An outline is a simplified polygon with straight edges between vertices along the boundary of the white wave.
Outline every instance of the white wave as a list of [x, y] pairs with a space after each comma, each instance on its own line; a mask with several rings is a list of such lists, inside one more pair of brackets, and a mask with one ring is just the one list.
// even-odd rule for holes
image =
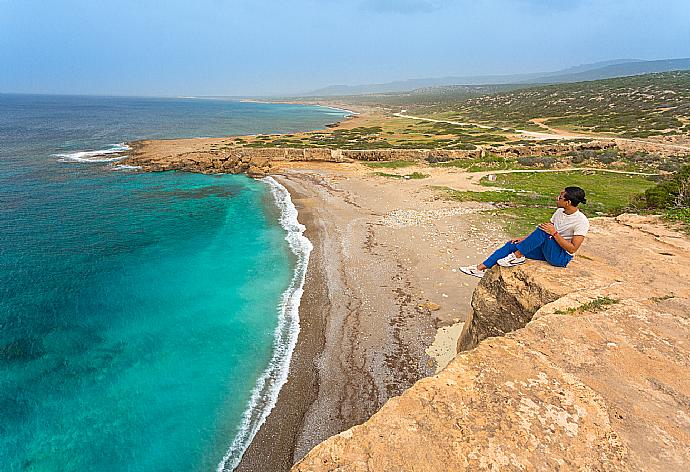
[[[124, 143], [120, 143], [118, 144], [113, 144], [110, 148], [106, 149], [90, 151], [80, 151], [69, 153], [52, 154], [55, 157], [59, 157], [62, 162], [87, 162], [91, 163], [106, 162], [110, 162], [123, 159], [128, 156], [122, 155], [122, 153], [132, 149]], [[112, 154], [118, 154], [117, 156], [111, 157], [106, 157]]]
[[120, 164], [113, 166], [114, 171], [115, 170], [138, 170], [142, 168], [141, 166], [130, 165], [124, 164]]
[[289, 286], [282, 296], [278, 309], [278, 324], [275, 330], [273, 345], [273, 355], [268, 366], [259, 378], [244, 413], [239, 431], [217, 468], [217, 472], [232, 471], [237, 467], [245, 451], [276, 404], [280, 390], [287, 380], [291, 357], [297, 342], [300, 329], [299, 318], [299, 310], [310, 254], [314, 246], [303, 234], [306, 228], [298, 222], [298, 213], [286, 188], [270, 177], [260, 179], [269, 185], [276, 204], [281, 211], [280, 222], [287, 233], [285, 239], [297, 259], [295, 270]]
[[330, 106], [320, 105], [318, 105], [322, 108], [324, 108], [340, 112], [342, 113], [343, 112], [350, 115], [357, 115], [360, 114], [354, 111], [342, 108]]

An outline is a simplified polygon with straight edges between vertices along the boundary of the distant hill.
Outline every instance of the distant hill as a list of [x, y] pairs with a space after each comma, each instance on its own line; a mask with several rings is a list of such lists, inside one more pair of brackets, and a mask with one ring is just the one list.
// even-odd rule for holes
[[496, 75], [457, 77], [414, 79], [378, 84], [371, 84], [351, 86], [347, 85], [335, 85], [312, 91], [305, 94], [307, 96], [338, 96], [372, 94], [408, 92], [419, 89], [425, 89], [453, 85], [492, 85], [497, 84], [520, 83], [525, 80], [542, 78], [544, 74], [516, 74], [503, 76]]
[[651, 61], [642, 61], [613, 64], [594, 69], [547, 76], [529, 81], [531, 83], [565, 83], [587, 81], [638, 75], [649, 73], [665, 72], [681, 70], [690, 70], [690, 58], [683, 59], [671, 59]]
[[469, 76], [452, 76], [440, 78], [429, 78], [398, 81], [380, 84], [350, 85], [335, 85], [323, 88], [304, 94], [306, 96], [340, 96], [405, 92], [419, 89], [455, 85], [475, 85], [564, 83], [620, 77], [656, 72], [664, 72], [676, 70], [690, 70], [690, 58], [647, 61], [632, 59], [620, 59], [576, 66], [559, 71], [525, 74]]

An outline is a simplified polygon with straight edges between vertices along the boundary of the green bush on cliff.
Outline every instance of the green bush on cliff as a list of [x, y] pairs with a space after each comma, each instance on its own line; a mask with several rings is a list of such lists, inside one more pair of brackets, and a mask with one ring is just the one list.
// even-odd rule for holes
[[690, 164], [686, 164], [670, 178], [661, 182], [655, 186], [638, 195], [633, 201], [629, 209], [632, 211], [646, 211], [663, 212], [666, 219], [679, 222], [687, 233], [690, 233]]
[[654, 209], [658, 210], [677, 209], [686, 208], [690, 207], [690, 165], [685, 165], [669, 179], [661, 182], [638, 196], [633, 203], [633, 207], [641, 209]]

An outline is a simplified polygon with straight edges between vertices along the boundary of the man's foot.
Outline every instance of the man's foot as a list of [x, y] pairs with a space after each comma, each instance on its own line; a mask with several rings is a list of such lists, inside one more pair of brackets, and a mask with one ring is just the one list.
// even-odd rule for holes
[[523, 255], [522, 257], [517, 257], [512, 253], [507, 256], [498, 260], [497, 262], [500, 266], [505, 267], [511, 267], [523, 264], [525, 263], [526, 259]]
[[467, 275], [470, 275], [476, 277], [481, 278], [485, 275], [485, 270], [482, 270], [478, 269], [476, 265], [471, 265], [473, 266], [468, 266], [460, 267], [460, 271]]

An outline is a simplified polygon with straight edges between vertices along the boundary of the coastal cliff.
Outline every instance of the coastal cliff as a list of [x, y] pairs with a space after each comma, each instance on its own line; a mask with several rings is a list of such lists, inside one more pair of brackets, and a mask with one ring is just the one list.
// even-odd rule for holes
[[690, 239], [666, 228], [655, 219], [624, 214], [617, 218], [596, 218], [585, 246], [566, 270], [533, 261], [517, 268], [493, 268], [474, 291], [472, 316], [467, 321], [458, 346], [463, 350], [440, 374], [420, 380], [398, 397], [390, 399], [371, 419], [324, 441], [292, 468], [296, 472], [318, 471], [561, 470], [687, 470], [690, 466], [690, 398], [686, 395], [690, 388], [690, 287], [686, 284], [690, 270]]

